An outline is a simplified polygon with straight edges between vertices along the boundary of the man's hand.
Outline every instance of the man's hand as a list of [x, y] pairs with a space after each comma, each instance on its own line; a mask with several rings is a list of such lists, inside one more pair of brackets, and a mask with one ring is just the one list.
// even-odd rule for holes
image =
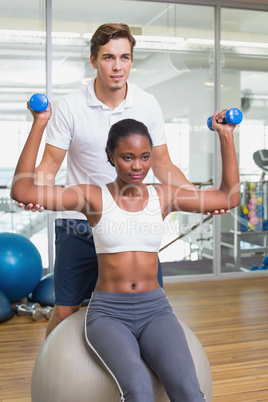
[[216, 210], [212, 212], [208, 212], [204, 215], [220, 215], [224, 213], [229, 213], [229, 210], [226, 210], [222, 209], [220, 210]]
[[[224, 213], [228, 213], [231, 211], [227, 210], [221, 209], [219, 210], [215, 210], [212, 212], [208, 212], [204, 215], [209, 215], [207, 216], [212, 215], [210, 216], [215, 215], [220, 215]], [[218, 189], [219, 188], [210, 187], [205, 190], [207, 191], [217, 191]]]
[[27, 204], [27, 205], [22, 204], [24, 203], [17, 203], [18, 207], [23, 208], [24, 206], [25, 211], [37, 212], [38, 211], [40, 213], [44, 211], [44, 207], [43, 207], [38, 204], [34, 205], [31, 203]]

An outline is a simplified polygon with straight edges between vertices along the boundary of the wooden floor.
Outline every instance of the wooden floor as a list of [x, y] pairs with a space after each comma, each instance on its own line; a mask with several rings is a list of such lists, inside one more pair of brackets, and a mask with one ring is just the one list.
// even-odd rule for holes
[[[211, 367], [213, 379], [213, 402], [230, 402], [249, 401], [253, 402], [268, 401], [268, 277], [264, 278], [172, 285], [166, 285], [165, 289], [176, 314], [181, 319], [194, 331], [205, 348]], [[31, 402], [30, 389], [31, 373], [36, 355], [43, 340], [47, 321], [32, 322], [28, 317], [14, 317], [0, 326], [0, 402]]]

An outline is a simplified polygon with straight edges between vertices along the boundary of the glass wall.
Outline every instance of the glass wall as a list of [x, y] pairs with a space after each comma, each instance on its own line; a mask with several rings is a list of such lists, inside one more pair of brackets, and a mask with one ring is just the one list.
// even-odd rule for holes
[[0, 5], [1, 10], [0, 25], [0, 50], [1, 54], [0, 63], [0, 184], [0, 232], [15, 232], [30, 238], [41, 251], [44, 267], [48, 265], [47, 250], [47, 223], [46, 214], [33, 214], [20, 209], [9, 197], [9, 189], [14, 169], [30, 128], [31, 122], [31, 117], [26, 104], [31, 95], [36, 92], [45, 92], [46, 85], [45, 62], [45, 30], [44, 3], [33, 0], [26, 0], [25, 2], [15, 1], [6, 2], [1, 0]]
[[[267, 149], [268, 118], [267, 114], [268, 98], [268, 74], [267, 70], [268, 60], [268, 39], [267, 12], [247, 10], [232, 10], [223, 7], [221, 15], [221, 102], [224, 107], [239, 107], [243, 113], [243, 121], [240, 127], [236, 129], [236, 145], [239, 157], [239, 163], [241, 182], [241, 206], [222, 218], [222, 272], [243, 272], [253, 270], [263, 265], [263, 259], [267, 254], [267, 234], [265, 222], [267, 218], [267, 184], [260, 181], [265, 178], [264, 172], [254, 160], [253, 155], [257, 150]], [[256, 199], [256, 203], [251, 204]]]
[[[91, 35], [100, 24], [107, 22], [124, 22], [130, 25], [137, 42], [130, 81], [156, 96], [164, 115], [169, 152], [173, 161], [183, 172], [190, 181], [201, 187], [215, 184], [215, 168], [213, 161], [216, 137], [206, 126], [207, 117], [215, 112], [215, 29], [217, 25], [214, 6], [131, 0], [100, 0], [93, 6], [84, 0], [77, 0], [75, 4], [61, 0], [52, 0], [52, 100], [53, 108], [62, 96], [88, 83], [96, 74], [91, 66], [89, 46]], [[1, 129], [0, 140], [1, 216], [0, 231], [12, 231], [24, 234], [36, 243], [42, 255], [44, 267], [48, 266], [46, 215], [21, 212], [8, 197], [10, 180], [16, 161], [29, 129], [31, 116], [26, 107], [26, 102], [34, 92], [46, 92], [45, 71], [45, 1], [26, 0], [23, 4], [18, 0], [13, 0], [8, 3], [0, 0], [1, 12], [0, 48], [2, 52], [0, 86], [0, 121]], [[267, 62], [267, 12], [221, 8], [221, 56], [219, 61], [221, 69], [220, 95], [222, 108], [240, 107], [245, 115], [243, 123], [236, 131], [236, 142], [242, 179], [254, 182], [259, 180], [261, 171], [251, 157], [255, 150], [266, 147], [267, 127], [265, 112], [268, 93], [265, 66]], [[239, 210], [222, 217], [211, 218], [198, 214], [174, 213], [167, 218], [165, 235], [159, 255], [167, 281], [195, 278], [205, 279], [215, 276], [215, 237], [213, 220], [222, 220], [221, 247], [222, 273], [242, 272], [239, 260], [245, 241], [238, 236], [241, 218]], [[63, 185], [66, 169], [65, 160], [56, 180]], [[154, 184], [155, 178], [151, 172], [147, 181]]]
[[[80, 87], [95, 77], [95, 71], [91, 67], [89, 58], [90, 54], [89, 45], [91, 35], [100, 24], [109, 21], [123, 21], [130, 25], [137, 42], [134, 52], [134, 61], [129, 80], [156, 96], [161, 106], [166, 124], [166, 132], [170, 154], [173, 161], [191, 181], [199, 186], [211, 183], [213, 179], [213, 159], [214, 137], [207, 129], [206, 122], [209, 113], [214, 110], [214, 88], [209, 85], [210, 72], [213, 67], [214, 7], [149, 2], [143, 1], [127, 1], [113, 2], [101, 1], [92, 8], [79, 1], [76, 4], [75, 12], [70, 4], [65, 6], [62, 13], [62, 1], [54, 0], [53, 5], [53, 102], [57, 102], [62, 95]], [[202, 215], [177, 213], [172, 215], [167, 219], [165, 235], [163, 241], [163, 247], [183, 233], [188, 232], [193, 225], [198, 227], [160, 252], [160, 258], [165, 276], [203, 273], [212, 273], [213, 241], [212, 220], [200, 226], [203, 219]], [[148, 182], [156, 182], [154, 177], [151, 173], [148, 177]], [[61, 38], [55, 36], [63, 30]], [[190, 264], [185, 269], [185, 260]], [[204, 260], [201, 266], [199, 260]]]

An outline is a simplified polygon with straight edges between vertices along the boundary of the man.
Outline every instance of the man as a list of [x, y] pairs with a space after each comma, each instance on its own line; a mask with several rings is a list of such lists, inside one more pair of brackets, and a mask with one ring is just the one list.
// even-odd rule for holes
[[[91, 41], [91, 63], [96, 72], [96, 79], [92, 80], [88, 85], [62, 98], [54, 112], [48, 129], [46, 145], [41, 163], [36, 169], [37, 183], [54, 183], [54, 179], [68, 150], [68, 161], [66, 186], [81, 183], [105, 184], [114, 180], [115, 172], [107, 160], [105, 152], [105, 146], [109, 129], [113, 123], [126, 118], [133, 118], [142, 122], [147, 125], [153, 141], [152, 162], [152, 168], [155, 175], [162, 183], [171, 183], [175, 185], [185, 185], [192, 186], [179, 169], [171, 162], [168, 151], [164, 131], [164, 122], [160, 108], [155, 98], [134, 85], [127, 82], [133, 61], [133, 49], [136, 44], [128, 26], [124, 24], [103, 24], [95, 32]], [[97, 279], [97, 260], [90, 227], [84, 215], [78, 212], [69, 212], [65, 211], [61, 219], [56, 220], [56, 255], [54, 275], [56, 301], [53, 316], [47, 327], [47, 335], [63, 320], [73, 313], [78, 311], [83, 300], [90, 298]], [[163, 278], [160, 272], [159, 279], [160, 285]], [[39, 205], [33, 208], [38, 209]], [[28, 209], [34, 206], [30, 205]]]

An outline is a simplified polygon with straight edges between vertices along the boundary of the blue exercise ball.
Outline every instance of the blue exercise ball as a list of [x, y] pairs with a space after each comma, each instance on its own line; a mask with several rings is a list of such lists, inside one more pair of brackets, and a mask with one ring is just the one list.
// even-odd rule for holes
[[12, 318], [14, 314], [11, 304], [7, 296], [0, 290], [0, 323], [2, 323]]
[[41, 256], [35, 245], [27, 238], [21, 235], [12, 233], [0, 233], [0, 289], [4, 292], [11, 302], [19, 301], [35, 289], [41, 279], [43, 270]]
[[36, 302], [44, 306], [54, 306], [55, 302], [54, 278], [54, 273], [50, 273], [43, 277], [38, 285], [34, 290], [28, 297], [31, 301]]

